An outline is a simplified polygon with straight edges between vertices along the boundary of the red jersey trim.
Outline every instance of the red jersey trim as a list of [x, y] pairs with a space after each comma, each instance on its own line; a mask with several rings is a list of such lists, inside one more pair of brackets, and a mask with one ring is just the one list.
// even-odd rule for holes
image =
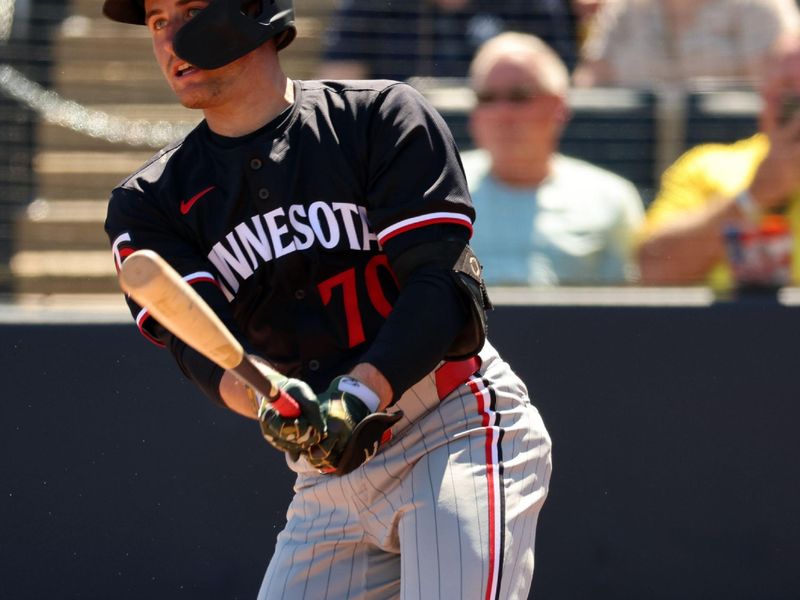
[[504, 495], [502, 476], [502, 454], [500, 448], [502, 437], [502, 430], [498, 425], [499, 419], [493, 405], [491, 391], [482, 379], [472, 376], [467, 384], [477, 401], [477, 410], [481, 417], [483, 427], [486, 431], [485, 446], [486, 478], [488, 505], [488, 555], [489, 561], [485, 583], [486, 587], [484, 600], [498, 600], [501, 582], [505, 532]]
[[[147, 340], [160, 347], [165, 347], [165, 345], [152, 336], [144, 327], [147, 320], [152, 316], [147, 308], [142, 308], [135, 318], [137, 326], [140, 332]], [[209, 282], [219, 287], [219, 285], [215, 277], [210, 272], [196, 272], [185, 276], [181, 278], [191, 285], [203, 282]]]
[[418, 228], [430, 225], [437, 224], [448, 223], [461, 225], [467, 227], [472, 235], [472, 222], [470, 218], [460, 213], [448, 212], [436, 212], [414, 217], [400, 221], [378, 232], [378, 241], [382, 245], [390, 239], [402, 233]]

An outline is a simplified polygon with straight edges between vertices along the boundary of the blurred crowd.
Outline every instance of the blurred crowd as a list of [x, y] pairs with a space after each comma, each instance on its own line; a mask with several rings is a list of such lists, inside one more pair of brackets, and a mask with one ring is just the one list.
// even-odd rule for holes
[[[367, 0], [334, 0], [332, 13], [326, 15], [313, 76], [325, 79], [387, 78], [415, 82], [422, 78], [460, 82], [473, 98], [464, 123], [470, 142], [462, 147], [462, 160], [477, 212], [473, 242], [490, 285], [709, 285], [719, 290], [762, 290], [800, 282], [800, 113], [793, 112], [800, 106], [800, 14], [795, 0]], [[576, 115], [571, 100], [576, 92], [612, 89], [680, 93], [697, 89], [744, 90], [758, 99], [761, 107], [752, 129], [740, 139], [720, 141], [694, 136], [695, 147], [679, 147], [660, 166], [649, 189], [583, 153], [565, 152], [564, 133]], [[635, 162], [637, 150], [631, 146], [618, 160]], [[589, 137], [577, 140], [586, 149], [597, 142]]]
[[652, 87], [681, 84], [705, 78], [748, 84], [756, 83], [769, 57], [781, 39], [797, 30], [799, 22], [796, 0], [539, 0], [408, 0], [400, 3], [389, 0], [339, 0], [325, 30], [319, 77], [338, 78], [383, 78], [404, 80], [414, 76], [465, 77], [471, 60], [481, 44], [505, 30], [535, 35], [551, 47], [561, 58], [577, 86], [623, 86]]
[[[463, 78], [475, 96], [467, 125], [472, 146], [461, 154], [478, 217], [472, 241], [490, 285], [710, 285], [721, 291], [771, 289], [800, 281], [800, 167], [800, 117], [791, 112], [800, 104], [799, 12], [795, 0], [415, 0], [395, 3], [385, 0], [340, 0], [325, 34], [319, 78]], [[660, 174], [652, 197], [644, 199], [632, 181], [599, 166], [561, 152], [561, 136], [570, 119], [570, 93], [579, 88], [687, 91], [710, 85], [716, 89], [746, 90], [759, 94], [763, 107], [751, 136], [732, 143], [703, 143], [689, 149]]]

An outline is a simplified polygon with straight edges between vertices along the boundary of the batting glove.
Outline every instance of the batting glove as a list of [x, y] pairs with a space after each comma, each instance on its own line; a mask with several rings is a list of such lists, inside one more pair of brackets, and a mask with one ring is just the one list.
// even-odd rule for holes
[[283, 417], [264, 396], [256, 393], [256, 400], [258, 408], [258, 419], [263, 437], [273, 446], [279, 450], [296, 455], [319, 443], [322, 439], [325, 432], [325, 425], [316, 396], [310, 386], [301, 380], [279, 376], [271, 375], [273, 383], [294, 399], [300, 407], [301, 413], [299, 417]]
[[325, 434], [320, 441], [306, 450], [305, 454], [310, 464], [321, 472], [342, 475], [347, 474], [371, 458], [376, 454], [385, 431], [402, 418], [402, 412], [389, 413], [377, 411], [379, 399], [375, 392], [357, 380], [347, 376], [339, 376], [329, 386], [317, 399], [326, 429]]

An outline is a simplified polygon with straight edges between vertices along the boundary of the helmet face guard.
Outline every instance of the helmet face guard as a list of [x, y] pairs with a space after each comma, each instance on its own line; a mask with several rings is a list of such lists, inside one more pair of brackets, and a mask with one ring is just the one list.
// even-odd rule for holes
[[[216, 69], [240, 58], [272, 38], [277, 38], [277, 50], [283, 49], [293, 41], [296, 35], [294, 20], [293, 0], [211, 0], [210, 4], [179, 29], [173, 41], [173, 47], [177, 55], [194, 66], [204, 69]], [[104, 0], [103, 14], [113, 21], [144, 25], [144, 0]], [[244, 11], [245, 7], [252, 10]]]
[[145, 21], [144, 0], [105, 0], [102, 9], [103, 15], [114, 21], [129, 24], [144, 25]]
[[191, 64], [202, 69], [216, 69], [240, 58], [258, 47], [270, 39], [277, 38], [277, 50], [286, 47], [295, 38], [294, 13], [292, 0], [261, 0], [255, 4], [261, 6], [258, 14], [251, 16], [243, 12], [241, 0], [213, 0], [210, 4], [184, 25], [175, 35], [173, 47], [177, 55]]

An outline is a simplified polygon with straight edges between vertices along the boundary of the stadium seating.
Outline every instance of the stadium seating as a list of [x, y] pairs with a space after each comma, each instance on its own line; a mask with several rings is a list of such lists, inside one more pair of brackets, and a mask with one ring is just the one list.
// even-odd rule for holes
[[[109, 120], [131, 124], [129, 133], [142, 124], [152, 134], [189, 129], [201, 116], [178, 105], [153, 60], [147, 29], [113, 23], [101, 17], [99, 0], [44, 0], [28, 28], [29, 39], [21, 44], [0, 42], [0, 66], [11, 65], [41, 87], [26, 89], [24, 98], [10, 96], [0, 75], [0, 291], [34, 294], [117, 292], [116, 278], [102, 226], [108, 194], [113, 186], [165, 143], [161, 135], [116, 137], [108, 131]], [[653, 197], [662, 170], [686, 148], [707, 141], [727, 142], [749, 135], [755, 130], [760, 101], [754, 92], [708, 88], [668, 94], [616, 88], [573, 90], [569, 99], [572, 115], [562, 137], [561, 151], [616, 172], [636, 183], [646, 203]], [[334, 0], [308, 0], [298, 18], [299, 37], [282, 55], [287, 72], [296, 79], [313, 78], [319, 54], [321, 35], [334, 4]], [[466, 122], [475, 99], [463, 79], [417, 79], [410, 81], [439, 109], [461, 149], [473, 147]]]

